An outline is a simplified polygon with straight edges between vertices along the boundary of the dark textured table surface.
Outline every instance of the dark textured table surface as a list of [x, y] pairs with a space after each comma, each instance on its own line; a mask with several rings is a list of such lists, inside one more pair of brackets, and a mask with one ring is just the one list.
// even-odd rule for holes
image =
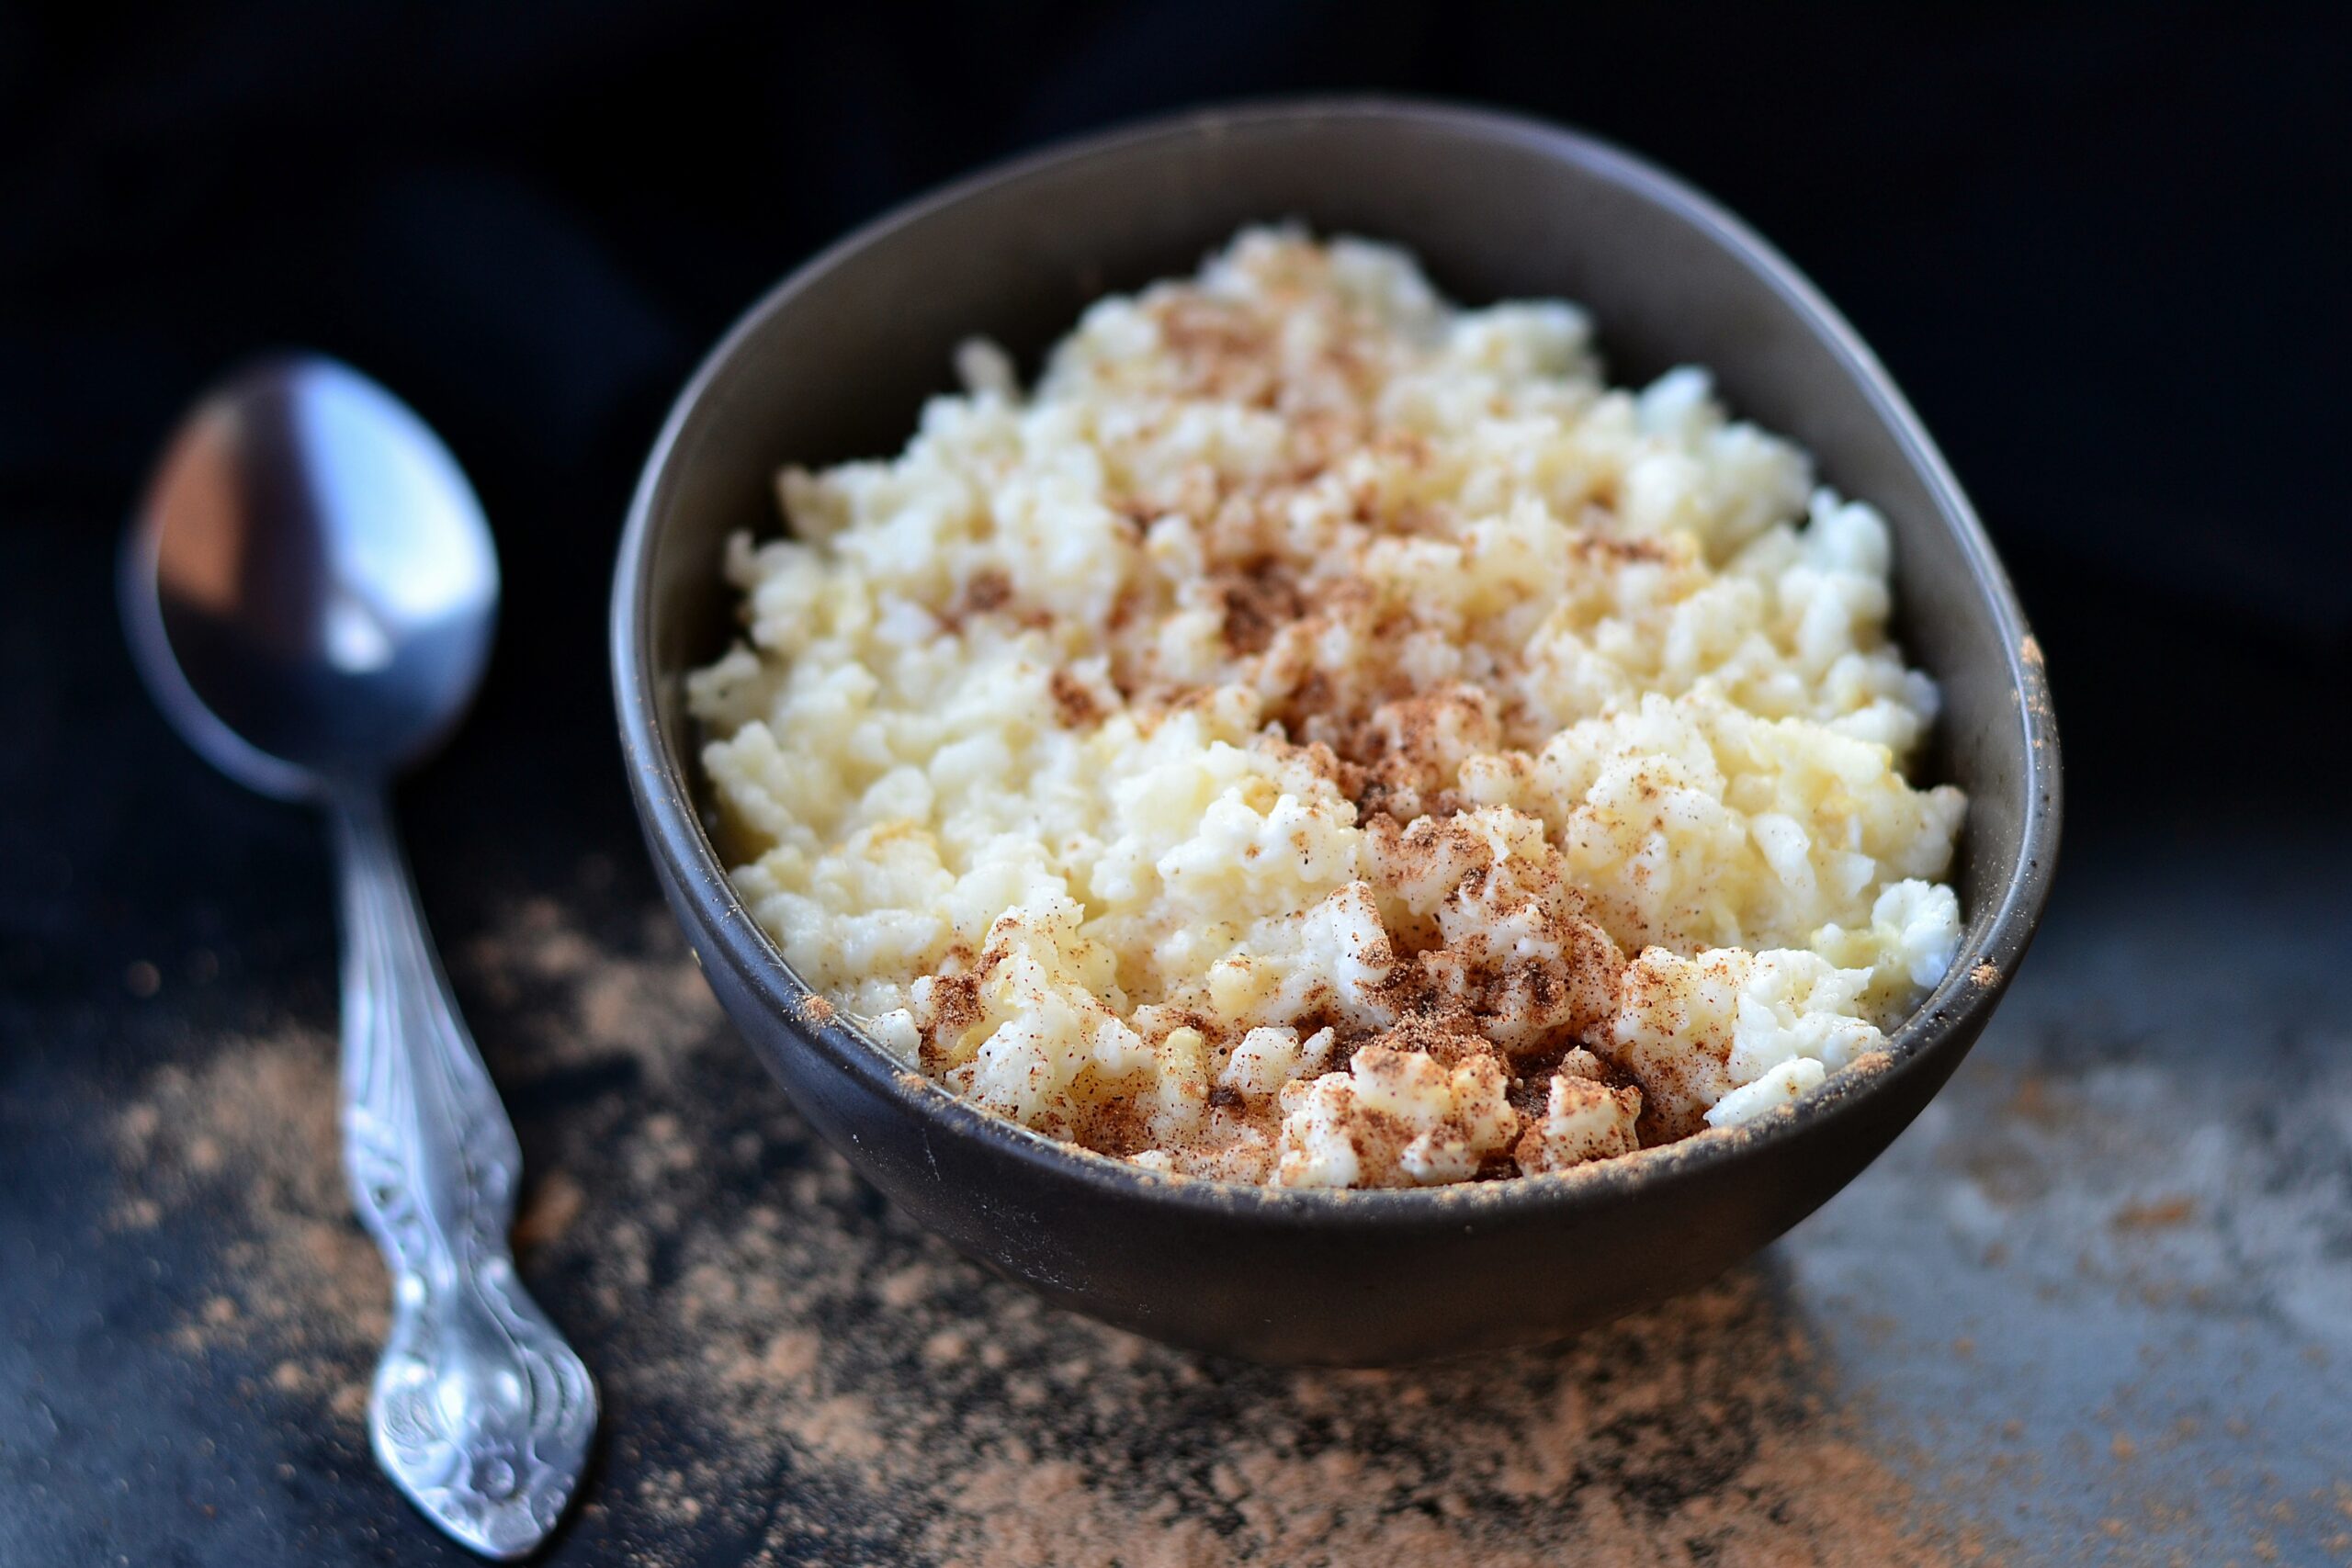
[[[1548, 1543], [1591, 1545], [1595, 1506], [1630, 1511], [1642, 1545], [1730, 1528], [1739, 1545], [1824, 1561], [1877, 1539], [1854, 1517], [1707, 1527], [1695, 1504], [1764, 1506], [1779, 1455], [1832, 1427], [1915, 1489], [1843, 1480], [1870, 1508], [1945, 1543], [2031, 1560], [2331, 1562], [2352, 1560], [2352, 978], [2342, 900], [2352, 836], [2317, 823], [2136, 824], [2093, 836], [2010, 1002], [1958, 1080], [1873, 1170], [1695, 1314], [1671, 1309], [1571, 1350], [1334, 1387], [1381, 1416], [1285, 1445], [1265, 1424], [1319, 1420], [1318, 1379], [1190, 1360], [1063, 1319], [940, 1254], [824, 1156], [721, 1025], [653, 902], [605, 779], [571, 786], [601, 810], [513, 804], [549, 780], [546, 749], [490, 744], [493, 717], [409, 802], [425, 894], [538, 1180], [525, 1219], [524, 1270], [605, 1379], [609, 1438], [558, 1562], [949, 1560], [978, 1540], [1022, 1560], [1022, 1540], [968, 1498], [1023, 1454], [1069, 1468], [1070, 1562], [1132, 1509], [1137, 1561], [1185, 1561], [1187, 1522], [1223, 1529], [1206, 1540], [1287, 1562], [1354, 1539], [1275, 1501], [1272, 1523], [1234, 1512], [1215, 1476], [1219, 1453], [1255, 1455], [1249, 1485], [1284, 1499], [1340, 1452], [1376, 1469], [1310, 1489], [1417, 1522], [1447, 1496], [1495, 1503], [1498, 1474], [1439, 1454], [1398, 1469], [1397, 1404], [1482, 1400], [1559, 1431], [1542, 1390], [1574, 1385], [1602, 1403], [1626, 1356], [1680, 1362], [1691, 1406], [1660, 1449], [1619, 1430], [1629, 1411], [1567, 1427], [1574, 1461], [1459, 1537], [1499, 1562]], [[312, 825], [236, 794], [169, 749], [113, 661], [91, 646], [75, 708], [9, 712], [12, 734], [135, 752], [143, 780], [130, 801], [102, 799], [59, 771], [37, 800], [50, 841], [16, 840], [76, 942], [14, 950], [0, 1073], [0, 1556], [7, 1563], [455, 1561], [374, 1475], [358, 1418], [382, 1281], [342, 1211], [330, 1134], [332, 942]], [[1763, 1409], [1801, 1387], [1820, 1407]]]
[[[438, 807], [428, 785], [416, 809], [428, 896], [538, 1180], [524, 1223], [524, 1271], [605, 1380], [608, 1440], [556, 1562], [1111, 1561], [1342, 1561], [1372, 1542], [1410, 1543], [1430, 1561], [1517, 1561], [1553, 1547], [1668, 1561], [1874, 1562], [1905, 1534], [1926, 1561], [2352, 1562], [2352, 987], [2340, 902], [2352, 837], [2131, 836], [2077, 874], [2001, 1020], [1949, 1090], [1872, 1171], [1732, 1282], [1567, 1349], [1366, 1380], [1197, 1362], [1043, 1311], [915, 1235], [818, 1148], [710, 1010], [617, 835], [611, 854], [531, 837], [514, 813]], [[167, 785], [187, 807], [156, 842], [107, 949], [11, 1006], [0, 1134], [0, 1561], [15, 1563], [458, 1562], [374, 1474], [359, 1419], [383, 1282], [342, 1207], [331, 1138], [330, 945], [308, 826], [185, 775]], [[60, 901], [110, 870], [57, 852], [47, 863]], [[1549, 1461], [1530, 1482], [1510, 1469], [1522, 1446]], [[1050, 1540], [1022, 1533], [1031, 1509], [1055, 1521]], [[1062, 1489], [1032, 1498], [1017, 1478], [1039, 1473]]]
[[[1724, 1287], [1564, 1351], [1360, 1382], [1193, 1361], [1043, 1311], [920, 1238], [820, 1148], [715, 1015], [650, 889], [623, 802], [597, 671], [494, 680], [476, 720], [403, 799], [425, 899], [535, 1172], [523, 1269], [605, 1379], [608, 1438], [557, 1562], [1102, 1561], [1129, 1526], [1128, 1562], [1305, 1561], [1426, 1529], [1464, 1558], [1633, 1543], [1664, 1560], [1874, 1560], [1887, 1520], [1945, 1553], [2135, 1562], [2352, 1562], [2352, 833], [2323, 792], [2310, 717], [2343, 697], [2335, 671], [2276, 669], [2265, 650], [2209, 635], [2197, 647], [2203, 684], [2093, 713], [2071, 744], [2101, 747], [2181, 701], [2230, 701], [2271, 757], [2233, 800], [2193, 739], [2131, 799], [2093, 799], [2041, 943], [1984, 1043], [1923, 1120], [1853, 1188]], [[0, 589], [7, 686], [9, 926], [0, 1056], [0, 1562], [457, 1562], [374, 1474], [359, 1419], [383, 1282], [342, 1203], [331, 1135], [333, 936], [318, 830], [303, 815], [241, 795], [175, 745], [137, 692], [105, 608], [108, 533], [46, 526], [9, 534]], [[2128, 666], [2178, 627], [2086, 606], [2053, 623], [2056, 641]], [[1664, 1367], [1677, 1411], [1642, 1410], [1621, 1388]], [[1553, 1469], [1514, 1482], [1510, 1453], [1540, 1438]], [[1057, 1523], [1052, 1541], [1019, 1534], [1033, 1504]], [[1807, 1485], [1860, 1501], [1814, 1517]], [[1057, 1477], [1063, 1492], [1024, 1501], [1022, 1474]], [[1599, 1413], [1563, 1416], [1564, 1388]]]
[[[318, 827], [219, 780], [173, 740], [135, 687], [111, 615], [112, 551], [143, 461], [179, 402], [231, 357], [272, 341], [311, 341], [375, 369], [441, 424], [481, 485], [508, 566], [508, 614], [481, 706], [401, 802], [426, 906], [526, 1151], [522, 1269], [603, 1379], [606, 1436], [553, 1562], [1420, 1561], [2352, 1562], [2352, 837], [2339, 755], [2352, 694], [2352, 570], [2335, 428], [2348, 320], [2324, 218], [2343, 209], [2341, 55], [2318, 29], [2248, 14], [2175, 11], [2120, 28], [2054, 13], [1947, 26], [1933, 51], [1878, 15], [1779, 28], [1709, 12], [1721, 46], [1690, 54], [1670, 31], [1482, 5], [1235, 8], [1221, 33], [1146, 3], [1086, 21], [1047, 4], [925, 36], [887, 3], [788, 37], [763, 8], [614, 4], [550, 39], [497, 28], [411, 33], [376, 9], [234, 7], [110, 43], [69, 21], [0, 17], [0, 1565], [458, 1562], [374, 1473], [359, 1418], [383, 1279], [342, 1203], [332, 1138], [334, 930]], [[1886, 355], [1984, 509], [2048, 648], [2070, 769], [2068, 845], [2045, 933], [1991, 1030], [1951, 1087], [1881, 1163], [1758, 1261], [1695, 1296], [1553, 1351], [1383, 1377], [1284, 1373], [1184, 1358], [1049, 1312], [943, 1253], [845, 1173], [718, 1021], [651, 892], [614, 753], [598, 633], [619, 508], [662, 402], [732, 308], [845, 222], [985, 154], [1172, 99], [1346, 81], [1505, 99], [1597, 127], [1681, 167], [1789, 247]], [[773, 89], [788, 44], [806, 91]]]

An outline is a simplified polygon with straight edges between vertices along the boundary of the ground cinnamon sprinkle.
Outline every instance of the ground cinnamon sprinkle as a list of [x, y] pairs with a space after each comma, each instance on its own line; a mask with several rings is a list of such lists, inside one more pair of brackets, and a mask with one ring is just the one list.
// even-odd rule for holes
[[232, 1348], [252, 1361], [248, 1381], [266, 1381], [274, 1392], [329, 1404], [336, 1416], [356, 1424], [366, 1409], [366, 1368], [389, 1326], [389, 1280], [372, 1244], [351, 1218], [335, 1140], [335, 1070], [332, 1042], [306, 1031], [286, 1028], [228, 1045], [198, 1069], [169, 1063], [152, 1074], [140, 1099], [118, 1113], [113, 1131], [125, 1174], [124, 1192], [111, 1218], [117, 1231], [142, 1232], [197, 1204], [211, 1209], [227, 1194], [231, 1210], [250, 1223], [226, 1229], [218, 1245], [218, 1278], [226, 1283], [174, 1333], [175, 1347], [195, 1356]]
[[[611, 1448], [562, 1556], [665, 1568], [707, 1562], [1177, 1565], [1360, 1562], [1374, 1553], [1429, 1568], [1546, 1562], [1932, 1565], [1974, 1557], [1935, 1532], [1866, 1434], [1825, 1403], [1806, 1341], [1764, 1273], [1751, 1269], [1556, 1349], [1389, 1373], [1279, 1371], [1192, 1357], [1051, 1309], [964, 1261], [888, 1206], [804, 1126], [725, 1026], [664, 915], [591, 934], [546, 900], [515, 909], [492, 936], [452, 956], [477, 1031], [522, 1125], [532, 1175], [517, 1232], [524, 1271], [598, 1371], [609, 1415]], [[365, 1382], [385, 1325], [383, 1270], [347, 1213], [334, 1145], [333, 1043], [319, 1031], [291, 1027], [221, 1044], [199, 1068], [162, 1067], [116, 1122], [125, 1187], [115, 1223], [133, 1231], [200, 1203], [219, 1232], [220, 1288], [180, 1331], [180, 1347], [243, 1380], [247, 1394], [364, 1452]]]

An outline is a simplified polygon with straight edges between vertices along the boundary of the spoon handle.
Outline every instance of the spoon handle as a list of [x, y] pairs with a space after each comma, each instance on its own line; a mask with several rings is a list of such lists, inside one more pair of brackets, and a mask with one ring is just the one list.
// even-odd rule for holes
[[503, 1560], [526, 1554], [553, 1529], [580, 1477], [597, 1417], [596, 1393], [583, 1364], [520, 1284], [507, 1242], [521, 1171], [520, 1146], [457, 1008], [426, 932], [383, 795], [371, 791], [340, 795], [331, 810], [344, 912], [342, 1101], [345, 1162], [357, 1213], [379, 1242], [393, 1280], [390, 1340], [373, 1377], [370, 1439], [379, 1462], [420, 1509], [473, 1551]]

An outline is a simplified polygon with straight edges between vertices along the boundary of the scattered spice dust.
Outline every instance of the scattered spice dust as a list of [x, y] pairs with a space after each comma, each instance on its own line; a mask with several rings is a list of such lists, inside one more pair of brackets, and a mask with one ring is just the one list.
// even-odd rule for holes
[[[1352, 1564], [1379, 1555], [1416, 1564], [1930, 1565], [1982, 1559], [1984, 1547], [1917, 1498], [1865, 1432], [1826, 1401], [1807, 1336], [1755, 1269], [1554, 1349], [1385, 1373], [1279, 1370], [1201, 1359], [1055, 1310], [965, 1261], [892, 1209], [807, 1128], [727, 1028], [667, 917], [654, 908], [592, 931], [551, 901], [531, 901], [453, 960], [461, 997], [520, 1127], [530, 1173], [516, 1232], [523, 1272], [598, 1372], [610, 1443], [558, 1558], [678, 1568], [706, 1563], [905, 1562], [1188, 1568], [1223, 1563]], [[198, 1066], [159, 1068], [113, 1127], [124, 1179], [114, 1227], [134, 1233], [182, 1215], [213, 1237], [216, 1284], [175, 1335], [284, 1427], [319, 1427], [349, 1464], [364, 1464], [366, 1381], [386, 1324], [384, 1269], [347, 1211], [334, 1142], [333, 1042], [322, 1030], [293, 1027], [219, 1043]]]

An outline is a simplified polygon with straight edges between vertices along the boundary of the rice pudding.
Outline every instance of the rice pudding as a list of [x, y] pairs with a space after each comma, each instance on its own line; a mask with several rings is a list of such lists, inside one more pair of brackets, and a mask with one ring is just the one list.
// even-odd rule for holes
[[1816, 485], [1802, 449], [1724, 414], [1702, 370], [1682, 367], [1635, 391], [1605, 383], [1583, 312], [1557, 300], [1455, 308], [1395, 247], [1267, 228], [1244, 231], [1193, 276], [1094, 304], [1025, 392], [1003, 353], [975, 341], [957, 355], [964, 393], [933, 400], [899, 457], [780, 476], [788, 538], [732, 541], [726, 570], [743, 596], [745, 639], [690, 682], [708, 775], [744, 856], [735, 884], [797, 972], [907, 1066], [1023, 1125], [1167, 1172], [1283, 1186], [1410, 1186], [1557, 1171], [1764, 1115], [1874, 1051], [1951, 963], [1962, 919], [1946, 874], [1964, 799], [1905, 779], [1938, 694], [1888, 639], [1890, 536], [1877, 513]]

